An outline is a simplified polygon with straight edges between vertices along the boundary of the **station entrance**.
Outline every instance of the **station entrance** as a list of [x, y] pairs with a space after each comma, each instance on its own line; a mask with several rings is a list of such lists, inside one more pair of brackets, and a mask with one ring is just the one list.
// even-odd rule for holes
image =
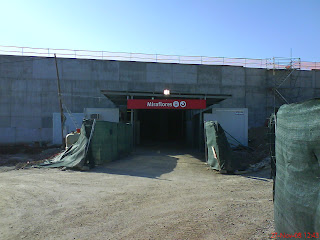
[[203, 112], [210, 111], [214, 104], [232, 96], [230, 95], [174, 93], [168, 95], [163, 93], [149, 92], [138, 92], [132, 91], [128, 92], [120, 91], [112, 91], [102, 90], [101, 92], [119, 108], [120, 112], [120, 121], [132, 124], [133, 128], [133, 141], [134, 145], [145, 145], [156, 144], [176, 146], [183, 145], [184, 147], [201, 148], [204, 143], [203, 118]]
[[142, 109], [137, 111], [137, 119], [140, 124], [140, 144], [147, 144], [152, 141], [153, 142], [172, 142], [181, 143], [185, 142], [186, 130], [186, 123], [185, 125], [186, 118], [186, 114], [185, 110], [158, 110]]

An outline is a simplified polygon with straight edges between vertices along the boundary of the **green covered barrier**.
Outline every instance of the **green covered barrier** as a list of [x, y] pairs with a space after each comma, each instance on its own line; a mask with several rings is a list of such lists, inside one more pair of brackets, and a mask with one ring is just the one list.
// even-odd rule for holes
[[97, 121], [95, 126], [95, 130], [92, 137], [91, 151], [95, 164], [99, 165], [108, 162], [115, 160], [118, 156], [118, 144], [117, 140], [118, 136], [118, 131], [117, 127], [118, 123], [109, 122], [105, 121]]
[[81, 169], [85, 166], [89, 166], [100, 165], [115, 160], [124, 155], [129, 154], [132, 150], [133, 145], [132, 132], [132, 127], [130, 124], [122, 123], [117, 123], [102, 121], [84, 120], [81, 129], [80, 135], [78, 141], [65, 151], [53, 159], [42, 164], [39, 166], [46, 167], [63, 167]]
[[319, 164], [320, 152], [320, 99], [315, 99], [300, 103], [287, 105], [283, 105], [278, 111], [276, 121], [276, 138], [275, 142], [276, 164], [275, 192], [274, 201], [274, 210], [275, 228], [277, 233], [290, 234], [301, 233], [302, 239], [308, 238], [308, 233], [320, 233], [320, 168]]
[[205, 124], [206, 141], [207, 147], [207, 154], [208, 163], [211, 167], [213, 169], [220, 171], [229, 171], [231, 172], [239, 169], [240, 165], [239, 159], [236, 157], [229, 144], [224, 131], [220, 124], [216, 121], [206, 121]]

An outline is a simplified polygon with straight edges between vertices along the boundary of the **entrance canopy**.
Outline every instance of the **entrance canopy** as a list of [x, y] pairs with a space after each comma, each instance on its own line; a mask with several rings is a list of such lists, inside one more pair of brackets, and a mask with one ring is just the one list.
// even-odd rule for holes
[[149, 99], [155, 100], [160, 99], [166, 100], [166, 99], [170, 101], [170, 99], [175, 100], [184, 99], [182, 100], [190, 99], [191, 101], [196, 100], [206, 100], [205, 106], [208, 107], [212, 105], [216, 104], [228, 98], [232, 98], [232, 95], [224, 94], [201, 94], [179, 93], [173, 92], [169, 95], [164, 95], [164, 93], [158, 92], [151, 92], [129, 91], [119, 91], [101, 90], [102, 95], [103, 94], [117, 106], [122, 107], [127, 106], [127, 101], [130, 99]]

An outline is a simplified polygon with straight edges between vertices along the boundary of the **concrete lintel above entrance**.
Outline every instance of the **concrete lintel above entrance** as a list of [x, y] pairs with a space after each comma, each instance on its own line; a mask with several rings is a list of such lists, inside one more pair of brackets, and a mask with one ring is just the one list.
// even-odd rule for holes
[[207, 107], [208, 106], [219, 103], [224, 100], [232, 97], [232, 95], [224, 94], [201, 94], [179, 93], [173, 92], [169, 95], [164, 95], [163, 93], [159, 92], [150, 92], [128, 91], [119, 91], [101, 90], [102, 95], [103, 94], [117, 106], [123, 106], [127, 104], [127, 100], [128, 98], [133, 99], [206, 99], [207, 103]]

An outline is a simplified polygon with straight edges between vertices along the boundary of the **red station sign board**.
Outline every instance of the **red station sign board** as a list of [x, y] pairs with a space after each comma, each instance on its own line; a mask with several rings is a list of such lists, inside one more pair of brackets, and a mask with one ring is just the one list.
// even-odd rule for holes
[[127, 109], [205, 109], [206, 107], [206, 100], [196, 99], [154, 99], [156, 100], [148, 99], [131, 99], [127, 100]]

